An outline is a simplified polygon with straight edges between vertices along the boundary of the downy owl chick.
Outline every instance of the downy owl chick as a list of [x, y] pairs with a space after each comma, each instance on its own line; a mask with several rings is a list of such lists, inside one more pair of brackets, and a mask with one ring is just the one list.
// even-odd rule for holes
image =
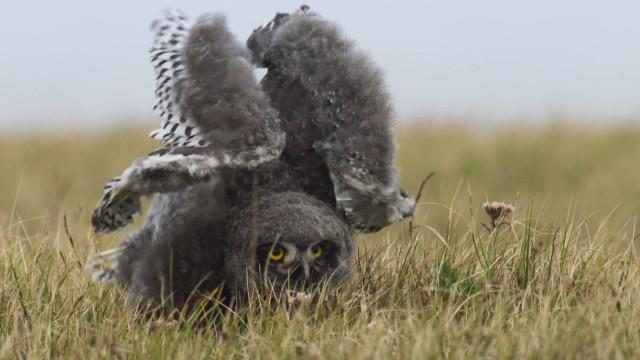
[[[157, 80], [155, 109], [163, 120], [160, 128], [150, 134], [166, 146], [138, 160], [105, 186], [105, 191], [93, 215], [92, 224], [97, 233], [115, 231], [131, 223], [140, 208], [140, 196], [156, 194], [143, 229], [123, 240], [121, 247], [97, 255], [89, 265], [97, 279], [107, 281], [114, 278], [131, 289], [130, 303], [158, 303], [171, 298], [171, 307], [182, 308], [199, 294], [220, 290], [226, 299], [243, 294], [252, 281], [280, 288], [307, 288], [325, 279], [335, 285], [351, 272], [355, 231], [372, 232], [413, 214], [413, 200], [400, 188], [395, 175], [389, 101], [379, 71], [333, 25], [304, 9], [292, 15], [279, 15], [266, 27], [257, 29], [248, 42], [251, 52], [234, 38], [221, 15], [202, 17], [191, 27], [182, 13], [168, 13], [153, 25], [156, 36], [151, 52]], [[260, 86], [254, 79], [252, 61], [270, 68]], [[117, 263], [113, 270], [102, 265], [112, 260]]]

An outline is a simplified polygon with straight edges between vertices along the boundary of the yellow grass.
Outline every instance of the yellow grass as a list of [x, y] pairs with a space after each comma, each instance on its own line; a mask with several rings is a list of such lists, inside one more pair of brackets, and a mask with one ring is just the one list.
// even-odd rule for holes
[[[533, 129], [505, 128], [479, 134], [463, 126], [410, 126], [400, 128], [398, 162], [405, 187], [414, 195], [422, 179], [432, 170], [437, 174], [426, 184], [412, 233], [405, 222], [375, 235], [360, 237], [356, 272], [349, 283], [319, 303], [292, 314], [282, 306], [266, 306], [258, 299], [222, 319], [217, 326], [194, 327], [192, 321], [135, 321], [125, 306], [126, 293], [115, 286], [93, 284], [81, 266], [89, 253], [114, 245], [120, 236], [96, 237], [90, 232], [89, 217], [107, 179], [119, 173], [134, 158], [152, 150], [157, 144], [145, 138], [146, 129], [120, 129], [104, 136], [78, 135], [0, 136], [0, 358], [154, 358], [227, 358], [231, 356], [257, 358], [303, 357], [308, 358], [590, 358], [638, 358], [640, 350], [640, 319], [637, 215], [640, 211], [640, 127], [582, 128], [562, 126]], [[517, 210], [509, 223], [490, 233], [483, 225], [490, 222], [480, 205], [488, 199], [512, 202]]]

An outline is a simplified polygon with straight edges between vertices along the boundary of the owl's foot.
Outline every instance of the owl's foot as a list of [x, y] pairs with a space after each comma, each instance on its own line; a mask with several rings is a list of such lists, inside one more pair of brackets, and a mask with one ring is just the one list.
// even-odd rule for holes
[[115, 281], [116, 272], [115, 268], [119, 257], [123, 252], [126, 246], [118, 246], [88, 257], [85, 269], [86, 270], [91, 273], [91, 277], [93, 282], [109, 283]]
[[409, 196], [402, 188], [386, 193], [382, 191], [378, 192], [364, 192], [356, 190], [352, 188], [342, 192], [338, 193], [336, 198], [338, 208], [342, 211], [352, 228], [359, 232], [368, 233], [376, 232], [392, 224], [403, 220], [414, 215], [415, 210], [415, 200]]

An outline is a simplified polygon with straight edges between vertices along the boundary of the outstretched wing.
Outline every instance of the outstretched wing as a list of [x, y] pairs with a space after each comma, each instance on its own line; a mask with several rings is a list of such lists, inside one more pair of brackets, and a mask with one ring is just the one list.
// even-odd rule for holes
[[159, 192], [171, 192], [208, 179], [223, 167], [253, 167], [279, 157], [285, 144], [285, 139], [277, 113], [270, 105], [269, 100], [256, 83], [247, 49], [236, 40], [227, 28], [225, 19], [219, 15], [201, 17], [193, 27], [189, 27], [185, 16], [178, 12], [166, 12], [163, 18], [152, 24], [155, 38], [151, 54], [157, 81], [155, 110], [162, 119], [161, 127], [150, 134], [166, 146], [136, 161], [119, 176], [108, 182], [92, 218], [92, 224], [96, 232], [108, 232], [120, 229], [133, 221], [133, 216], [140, 211], [140, 197]]
[[413, 214], [415, 202], [399, 187], [393, 162], [394, 145], [391, 127], [391, 108], [389, 96], [385, 90], [383, 76], [367, 55], [356, 49], [352, 41], [346, 39], [335, 25], [310, 12], [307, 6], [290, 15], [278, 14], [268, 25], [256, 29], [247, 42], [255, 64], [269, 68], [262, 85], [290, 129], [313, 129], [312, 134], [287, 133], [289, 143], [309, 148], [293, 148], [288, 143], [285, 156], [290, 151], [316, 151], [322, 158], [329, 171], [337, 206], [356, 230], [364, 232], [373, 232]]

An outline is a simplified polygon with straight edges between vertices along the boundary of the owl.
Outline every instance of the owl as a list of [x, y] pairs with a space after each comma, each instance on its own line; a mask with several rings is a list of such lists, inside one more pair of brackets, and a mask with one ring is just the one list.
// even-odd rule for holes
[[[140, 197], [154, 195], [143, 229], [124, 238], [120, 246], [92, 257], [88, 264], [97, 281], [116, 280], [130, 290], [129, 304], [159, 304], [169, 297], [173, 308], [183, 308], [198, 295], [216, 291], [226, 300], [244, 296], [250, 283], [282, 289], [308, 289], [322, 282], [335, 286], [351, 274], [356, 232], [374, 232], [414, 214], [414, 200], [399, 186], [393, 162], [394, 148], [391, 125], [391, 106], [382, 75], [370, 59], [342, 34], [338, 27], [304, 7], [291, 14], [278, 14], [267, 25], [257, 28], [243, 46], [229, 31], [223, 15], [205, 15], [191, 25], [182, 12], [167, 12], [151, 25], [155, 35], [151, 58], [157, 80], [155, 110], [162, 119], [161, 127], [149, 134], [165, 146], [135, 161], [119, 176], [109, 181], [91, 219], [95, 232], [111, 232], [129, 225], [141, 210]], [[255, 78], [254, 67], [266, 67], [267, 73], [259, 84]]]

